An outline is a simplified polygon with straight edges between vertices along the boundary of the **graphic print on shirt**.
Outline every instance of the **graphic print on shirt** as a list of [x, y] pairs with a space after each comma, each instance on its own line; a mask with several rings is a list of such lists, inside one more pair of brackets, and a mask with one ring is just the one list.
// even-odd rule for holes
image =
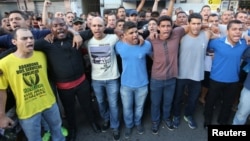
[[39, 73], [39, 69], [42, 69], [42, 66], [37, 62], [33, 62], [35, 63], [24, 64], [26, 65], [20, 65], [17, 71], [16, 72], [19, 76], [21, 73], [24, 83], [25, 84], [26, 84], [27, 88], [26, 86], [23, 90], [24, 94], [24, 100], [27, 102], [31, 101], [38, 98], [39, 97], [41, 97], [45, 95], [45, 89], [43, 84], [39, 84], [40, 80]]
[[101, 68], [102, 70], [107, 71], [111, 66], [111, 48], [109, 44], [105, 44], [105, 45], [94, 46], [90, 46], [90, 51], [92, 62], [96, 65], [102, 65]]

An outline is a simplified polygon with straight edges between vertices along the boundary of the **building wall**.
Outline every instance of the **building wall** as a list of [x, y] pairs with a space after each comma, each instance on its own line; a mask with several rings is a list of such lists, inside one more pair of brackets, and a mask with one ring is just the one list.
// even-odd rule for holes
[[[90, 0], [82, 0], [83, 5], [85, 5], [84, 10], [83, 8], [83, 12], [86, 14], [89, 12], [96, 12], [100, 13], [101, 5], [100, 6], [101, 1], [99, 0], [91, 0], [91, 3]], [[108, 0], [102, 0], [106, 2]], [[115, 1], [117, 0], [112, 0]]]
[[[74, 12], [76, 12], [78, 16], [82, 13], [94, 12], [96, 11], [101, 13], [102, 16], [102, 14], [104, 9], [115, 9], [122, 5], [123, 6], [127, 9], [135, 9], [137, 5], [138, 5], [140, 1], [123, 2], [123, 0], [91, 0], [91, 4], [88, 0], [57, 0], [52, 2], [52, 4], [48, 9], [48, 11], [54, 13], [57, 11], [61, 11], [65, 12], [70, 11], [70, 9]], [[208, 0], [186, 0], [186, 3], [179, 3], [183, 0], [176, 0], [175, 7], [174, 5], [175, 8], [180, 7], [186, 12], [191, 9], [195, 11], [195, 12], [199, 12], [202, 6], [206, 4], [208, 4]], [[17, 9], [25, 10], [24, 0], [19, 0], [19, 5], [15, 2], [0, 2], [0, 8], [1, 16], [3, 16], [4, 12], [12, 10]], [[43, 12], [42, 11], [43, 5], [43, 0], [26, 0], [27, 10], [29, 11], [33, 11], [38, 14]], [[143, 10], [149, 9], [153, 7], [154, 0], [150, 1], [145, 0], [147, 1], [146, 2], [143, 8]], [[161, 1], [159, 5], [158, 4], [158, 9], [159, 11], [164, 8], [168, 6], [169, 1]], [[222, 0], [222, 2], [228, 1], [228, 4], [230, 0]], [[236, 10], [238, 6], [234, 6]], [[231, 2], [234, 1], [238, 1], [236, 0], [231, 0]], [[222, 7], [221, 5], [218, 7]]]
[[[113, 9], [118, 7], [122, 4], [126, 9], [135, 9], [136, 7], [139, 3], [140, 2], [135, 0], [133, 1], [128, 2], [124, 2], [121, 0], [105, 0], [104, 5], [105, 6], [100, 8], [103, 9]], [[198, 12], [203, 5], [207, 3], [207, 0], [187, 0], [187, 2], [185, 3], [181, 3], [180, 4], [181, 0], [176, 0], [175, 7], [182, 7], [184, 11], [186, 11], [190, 10], [191, 7], [193, 10]], [[162, 9], [167, 7], [169, 2], [170, 1], [163, 2], [165, 1], [160, 1], [160, 5], [159, 3], [158, 8], [159, 12]], [[146, 1], [144, 6], [143, 9], [145, 10], [153, 7], [154, 0], [152, 1]], [[101, 4], [104, 0], [100, 0]]]
[[[48, 7], [48, 12], [50, 12], [54, 14], [54, 13], [58, 11], [67, 12], [65, 9], [64, 1], [61, 1], [57, 2], [52, 2], [51, 6]], [[37, 14], [41, 14], [43, 10], [43, 8], [44, 2], [34, 2], [35, 8], [35, 13]]]
[[18, 7], [17, 3], [13, 2], [15, 3], [6, 3], [0, 2], [0, 14], [1, 12], [0, 18], [4, 17], [4, 13], [7, 12], [9, 12], [11, 10], [17, 10], [18, 8]]
[[[48, 7], [48, 12], [54, 13], [58, 11], [64, 12], [65, 13], [69, 11], [76, 12], [78, 17], [81, 14], [83, 10], [82, 5], [82, 0], [60, 0], [62, 1], [58, 1], [52, 2], [51, 6]], [[42, 13], [44, 2], [42, 1], [34, 1], [35, 10], [33, 11], [38, 14]]]

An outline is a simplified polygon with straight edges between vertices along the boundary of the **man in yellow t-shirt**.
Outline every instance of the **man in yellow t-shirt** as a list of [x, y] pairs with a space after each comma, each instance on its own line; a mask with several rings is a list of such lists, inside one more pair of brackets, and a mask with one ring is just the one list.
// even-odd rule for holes
[[34, 47], [34, 39], [32, 34], [30, 30], [25, 28], [20, 28], [15, 30], [13, 35], [12, 43], [17, 46], [17, 51], [11, 54], [4, 58], [0, 62], [0, 128], [9, 128], [13, 125], [14, 121], [5, 115], [5, 109], [6, 101], [7, 97], [6, 90], [9, 85], [12, 90], [15, 98], [16, 104], [16, 112], [18, 116], [19, 122], [25, 134], [29, 141], [42, 141], [41, 134], [41, 119], [42, 117], [46, 120], [49, 125], [52, 136], [52, 141], [64, 141], [65, 139], [61, 132], [61, 126], [62, 122], [61, 120], [59, 111], [56, 102], [55, 97], [49, 83], [47, 75], [47, 67], [45, 55], [41, 52], [33, 51]]

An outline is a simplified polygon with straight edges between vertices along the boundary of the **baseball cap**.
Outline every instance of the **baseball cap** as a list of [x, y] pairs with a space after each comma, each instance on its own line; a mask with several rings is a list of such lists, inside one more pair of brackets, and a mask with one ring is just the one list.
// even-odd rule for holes
[[82, 18], [78, 17], [74, 18], [76, 19], [73, 19], [72, 23], [74, 24], [78, 22], [83, 23], [84, 23], [84, 20]]
[[41, 21], [42, 19], [42, 17], [38, 16], [40, 17], [36, 17], [37, 22], [38, 21]]
[[136, 10], [132, 10], [129, 12], [129, 16], [136, 15], [138, 15], [138, 12]]

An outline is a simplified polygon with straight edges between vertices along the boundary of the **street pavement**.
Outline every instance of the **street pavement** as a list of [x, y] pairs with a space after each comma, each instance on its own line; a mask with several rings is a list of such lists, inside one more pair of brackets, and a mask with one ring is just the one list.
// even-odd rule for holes
[[[121, 116], [121, 136], [120, 141], [207, 141], [207, 129], [203, 129], [203, 112], [204, 108], [202, 104], [198, 103], [194, 117], [197, 123], [198, 127], [198, 128], [194, 129], [190, 129], [187, 123], [183, 118], [183, 114], [182, 113], [181, 123], [178, 129], [171, 131], [166, 128], [163, 123], [161, 124], [158, 135], [153, 135], [151, 131], [150, 109], [150, 103], [148, 98], [145, 105], [145, 107], [143, 119], [143, 123], [145, 130], [144, 134], [140, 135], [136, 133], [136, 128], [134, 128], [131, 136], [129, 139], [125, 139], [124, 136], [124, 128], [125, 130], [123, 119]], [[79, 106], [77, 106], [78, 115], [77, 118], [78, 130], [77, 141], [111, 141], [113, 140], [112, 131], [111, 129], [107, 130], [107, 132], [103, 133], [95, 133], [87, 122], [84, 113], [82, 112], [81, 111]], [[214, 119], [216, 119], [219, 108], [215, 109]], [[184, 111], [185, 102], [185, 98], [184, 100], [182, 111]], [[235, 112], [232, 112], [232, 117], [234, 113]], [[96, 104], [94, 108], [97, 108]], [[99, 123], [101, 124], [101, 119]]]

